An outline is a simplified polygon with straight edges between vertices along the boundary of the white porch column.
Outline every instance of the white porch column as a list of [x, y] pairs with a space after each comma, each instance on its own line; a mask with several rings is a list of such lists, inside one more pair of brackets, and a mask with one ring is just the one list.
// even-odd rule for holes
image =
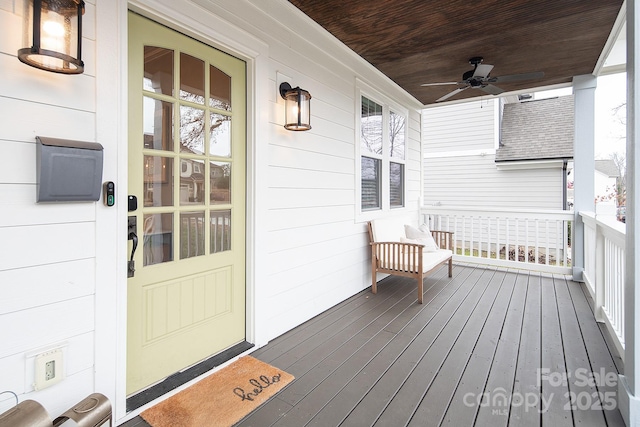
[[592, 75], [580, 75], [573, 78], [574, 106], [574, 213], [572, 251], [573, 279], [577, 281], [583, 281], [584, 259], [584, 225], [579, 214], [582, 211], [595, 212], [594, 193], [594, 172], [595, 164], [594, 151], [595, 129], [595, 90], [597, 83], [597, 78]]
[[640, 164], [640, 150], [637, 145], [640, 134], [640, 121], [637, 114], [640, 110], [640, 88], [637, 83], [640, 76], [640, 56], [636, 53], [640, 45], [640, 36], [637, 25], [640, 21], [640, 11], [635, 0], [627, 0], [627, 129], [626, 152], [627, 193], [626, 204], [627, 208], [626, 233], [625, 312], [625, 357], [624, 376], [620, 376], [618, 391], [618, 400], [619, 408], [627, 426], [640, 426], [640, 326], [640, 312], [635, 308], [640, 306], [640, 290], [637, 282], [640, 277], [640, 234], [635, 231], [638, 218], [635, 213], [637, 200], [640, 200], [640, 174], [635, 172], [635, 165]]

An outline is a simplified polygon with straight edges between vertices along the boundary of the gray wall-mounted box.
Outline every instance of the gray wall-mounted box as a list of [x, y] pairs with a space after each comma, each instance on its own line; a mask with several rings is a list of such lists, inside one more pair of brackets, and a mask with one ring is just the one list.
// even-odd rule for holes
[[45, 137], [36, 136], [37, 146], [37, 202], [93, 201], [97, 201], [100, 197], [103, 163], [103, 149], [102, 144]]

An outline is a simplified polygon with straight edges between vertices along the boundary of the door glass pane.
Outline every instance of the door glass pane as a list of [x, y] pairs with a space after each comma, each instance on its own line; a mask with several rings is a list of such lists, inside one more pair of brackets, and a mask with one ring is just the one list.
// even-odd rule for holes
[[173, 261], [173, 213], [165, 213], [161, 214], [144, 214], [143, 243], [143, 260], [144, 266]]
[[180, 246], [180, 258], [183, 259], [197, 256], [205, 254], [205, 221], [204, 212], [185, 212], [180, 215], [180, 237], [181, 241]]
[[184, 153], [204, 154], [204, 140], [205, 118], [205, 111], [201, 109], [184, 106], [180, 106], [180, 140], [181, 144], [180, 151]]
[[381, 105], [362, 96], [361, 115], [361, 149], [363, 153], [366, 153], [382, 155], [382, 115], [383, 113]]
[[184, 53], [180, 53], [180, 98], [192, 102], [204, 105], [204, 68], [204, 61]]
[[196, 159], [181, 159], [180, 182], [180, 205], [203, 205], [206, 197], [205, 192], [205, 161]]
[[220, 114], [212, 113], [210, 119], [211, 119], [210, 148], [210, 154], [214, 156], [225, 157], [231, 157], [231, 117]]
[[169, 151], [173, 151], [173, 106], [171, 103], [157, 100], [149, 97], [144, 97], [143, 102], [143, 116], [144, 148]]
[[401, 159], [405, 159], [405, 116], [397, 114], [391, 111], [389, 116], [390, 156]]
[[211, 189], [210, 200], [211, 204], [226, 204], [231, 203], [230, 196], [230, 189], [231, 185], [230, 181], [231, 171], [231, 163], [225, 162], [210, 162], [210, 175]]
[[173, 95], [173, 62], [173, 51], [165, 48], [150, 46], [144, 46], [144, 67], [143, 86], [144, 90], [167, 95]]
[[163, 206], [173, 206], [173, 159], [165, 157], [155, 156], [144, 156], [144, 207]]
[[223, 210], [221, 211], [211, 211], [211, 226], [210, 249], [211, 254], [224, 251], [231, 249], [231, 210]]
[[231, 77], [224, 73], [220, 70], [213, 66], [210, 66], [210, 107], [230, 111], [231, 109]]

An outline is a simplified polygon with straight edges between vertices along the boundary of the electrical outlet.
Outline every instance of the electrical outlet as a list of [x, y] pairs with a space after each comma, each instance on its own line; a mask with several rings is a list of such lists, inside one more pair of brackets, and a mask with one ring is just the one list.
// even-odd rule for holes
[[51, 361], [45, 363], [45, 380], [49, 381], [55, 378], [55, 360], [51, 360]]
[[59, 348], [37, 355], [35, 358], [35, 381], [34, 386], [35, 390], [41, 390], [59, 382], [64, 378], [63, 361], [63, 350]]

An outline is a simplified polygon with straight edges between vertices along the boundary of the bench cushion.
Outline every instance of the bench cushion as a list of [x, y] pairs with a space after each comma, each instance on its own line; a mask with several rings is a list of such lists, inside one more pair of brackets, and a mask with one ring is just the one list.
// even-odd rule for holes
[[374, 242], [400, 242], [401, 237], [405, 236], [404, 224], [405, 223], [394, 218], [381, 218], [370, 221], [373, 235]]
[[438, 249], [437, 251], [431, 252], [423, 252], [423, 272], [428, 272], [439, 264], [447, 260], [452, 257], [453, 253], [451, 250], [445, 249]]
[[405, 225], [405, 234], [407, 239], [413, 240], [417, 243], [424, 244], [424, 251], [431, 252], [437, 251], [439, 248], [427, 226], [423, 225], [418, 228], [414, 227], [410, 225]]

